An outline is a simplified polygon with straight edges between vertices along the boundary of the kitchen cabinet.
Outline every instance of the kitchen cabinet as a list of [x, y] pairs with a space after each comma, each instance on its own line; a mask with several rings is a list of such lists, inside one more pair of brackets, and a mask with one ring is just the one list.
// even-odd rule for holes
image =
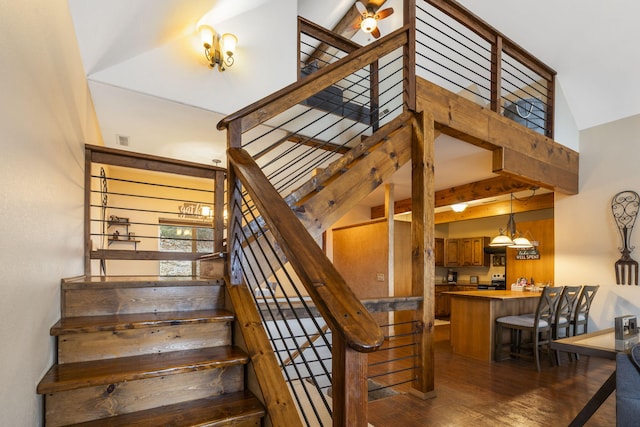
[[445, 239], [444, 256], [444, 263], [446, 267], [456, 267], [460, 266], [460, 249], [459, 251], [460, 243], [460, 239]]
[[488, 245], [490, 240], [488, 237], [472, 237], [470, 238], [446, 239], [445, 244], [445, 267], [483, 266], [488, 267], [490, 260], [490, 255], [484, 252], [484, 247]]
[[444, 256], [445, 250], [445, 246], [444, 239], [442, 238], [435, 238], [434, 251], [435, 266], [444, 266], [445, 264]]

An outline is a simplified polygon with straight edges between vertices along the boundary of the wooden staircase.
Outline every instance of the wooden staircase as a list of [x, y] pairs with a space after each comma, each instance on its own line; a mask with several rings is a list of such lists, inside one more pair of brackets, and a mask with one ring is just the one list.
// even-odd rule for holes
[[133, 278], [82, 277], [62, 281], [62, 319], [50, 329], [58, 344], [58, 361], [39, 383], [37, 391], [45, 396], [45, 420], [47, 426], [79, 425], [86, 426], [229, 426], [259, 426], [265, 413], [259, 400], [245, 389], [245, 366], [249, 359], [242, 350], [232, 345], [232, 324], [235, 315], [225, 309], [224, 282], [206, 279], [137, 277]]

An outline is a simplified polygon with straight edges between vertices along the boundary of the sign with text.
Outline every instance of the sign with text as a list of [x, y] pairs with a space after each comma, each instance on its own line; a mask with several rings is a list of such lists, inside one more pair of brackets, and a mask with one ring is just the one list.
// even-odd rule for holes
[[531, 248], [527, 249], [518, 249], [515, 258], [517, 260], [539, 260], [540, 258], [540, 254], [536, 248]]

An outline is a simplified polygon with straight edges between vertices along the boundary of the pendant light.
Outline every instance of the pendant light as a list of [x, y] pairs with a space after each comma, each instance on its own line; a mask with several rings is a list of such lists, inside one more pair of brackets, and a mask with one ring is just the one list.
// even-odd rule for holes
[[[506, 247], [520, 249], [530, 248], [533, 247], [532, 243], [521, 233], [517, 231], [514, 214], [513, 213], [513, 192], [510, 195], [510, 212], [508, 221], [505, 229], [500, 229], [499, 234], [492, 239], [489, 246], [494, 247]], [[530, 197], [535, 196], [535, 189], [532, 189], [533, 193]]]

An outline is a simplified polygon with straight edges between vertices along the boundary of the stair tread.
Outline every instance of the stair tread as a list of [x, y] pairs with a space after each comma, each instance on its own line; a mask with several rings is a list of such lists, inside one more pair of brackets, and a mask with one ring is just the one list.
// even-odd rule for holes
[[45, 394], [85, 387], [89, 387], [167, 375], [176, 374], [198, 370], [219, 368], [226, 366], [248, 363], [248, 356], [242, 350], [234, 346], [220, 346], [189, 350], [117, 358], [92, 361], [61, 364], [54, 364], [38, 385], [37, 390], [39, 394]]
[[51, 328], [50, 333], [53, 336], [76, 333], [83, 333], [103, 331], [118, 331], [154, 327], [204, 323], [229, 322], [234, 320], [234, 314], [224, 309], [205, 310], [170, 312], [140, 313], [107, 315], [85, 316], [62, 318]]
[[263, 406], [255, 396], [246, 390], [241, 392], [232, 393], [165, 406], [137, 412], [75, 424], [72, 426], [79, 427], [111, 427], [120, 426], [143, 427], [154, 427], [162, 425], [170, 425], [174, 427], [211, 426], [235, 425], [238, 421], [265, 416], [265, 412]]
[[92, 289], [106, 288], [135, 287], [148, 287], [152, 286], [157, 287], [190, 286], [219, 286], [224, 285], [224, 280], [196, 277], [180, 277], [158, 276], [81, 276], [73, 278], [62, 279], [62, 290], [91, 288]]

